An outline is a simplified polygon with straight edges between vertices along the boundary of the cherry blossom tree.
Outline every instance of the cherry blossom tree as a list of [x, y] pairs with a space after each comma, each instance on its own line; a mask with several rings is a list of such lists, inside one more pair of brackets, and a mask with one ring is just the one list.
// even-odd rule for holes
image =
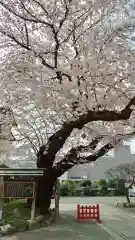
[[117, 179], [122, 179], [124, 181], [125, 185], [125, 195], [128, 203], [130, 203], [129, 193], [129, 189], [132, 187], [135, 182], [135, 163], [133, 162], [134, 163], [121, 164], [114, 168], [109, 169], [106, 174], [108, 178], [113, 180], [114, 179], [117, 183]]
[[134, 77], [135, 73], [134, 40], [134, 5], [126, 1], [111, 1], [97, 0], [93, 1], [87, 0], [82, 1], [74, 0], [0, 0], [0, 43], [1, 59], [0, 72], [1, 86], [4, 92], [3, 97], [14, 113], [14, 117], [17, 124], [16, 134], [18, 138], [24, 145], [29, 142], [32, 146], [33, 151], [36, 155], [38, 168], [45, 168], [46, 170], [43, 178], [38, 181], [36, 205], [40, 207], [41, 214], [45, 214], [48, 210], [55, 180], [65, 172], [71, 168], [76, 164], [83, 164], [93, 162], [106, 153], [121, 141], [129, 139], [134, 135], [134, 110], [135, 100]]

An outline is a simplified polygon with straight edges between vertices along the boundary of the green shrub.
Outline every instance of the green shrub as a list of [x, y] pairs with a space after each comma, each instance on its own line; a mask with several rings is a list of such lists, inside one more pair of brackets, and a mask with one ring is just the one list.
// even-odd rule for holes
[[99, 196], [99, 190], [97, 189], [90, 189], [89, 187], [85, 187], [83, 191], [85, 197], [86, 196]]
[[84, 195], [84, 192], [82, 190], [78, 189], [74, 192], [77, 193], [75, 195], [79, 197], [80, 196]]
[[100, 189], [99, 194], [99, 196], [108, 196], [108, 191], [105, 187], [104, 189]]
[[81, 186], [84, 187], [91, 187], [92, 183], [91, 180], [85, 180], [81, 182]]
[[76, 196], [76, 189], [70, 189], [69, 191], [69, 195], [72, 196]]
[[99, 196], [99, 190], [97, 189], [91, 189], [90, 193], [91, 195], [89, 196]]
[[115, 189], [113, 192], [114, 195], [117, 196], [121, 196], [125, 195], [125, 183], [124, 179], [118, 178], [110, 178], [109, 180], [108, 178], [107, 184], [109, 188]]
[[107, 183], [105, 179], [100, 179], [98, 182], [98, 186], [100, 190], [99, 193], [100, 196], [107, 196], [108, 192], [108, 187]]
[[75, 186], [76, 184], [74, 180], [68, 179], [69, 180], [65, 180], [65, 182], [70, 184], [70, 186]]
[[83, 192], [84, 196], [91, 196], [90, 189], [88, 186], [86, 187], [84, 187]]
[[109, 188], [114, 189], [116, 188], [116, 184], [117, 182], [116, 178], [111, 178], [107, 180], [108, 189]]
[[95, 189], [93, 190], [98, 189], [99, 189], [99, 186], [97, 181], [93, 181], [91, 185], [91, 189]]
[[69, 183], [63, 182], [60, 187], [60, 195], [63, 196], [69, 196], [70, 191], [70, 187]]
[[107, 196], [108, 194], [108, 187], [106, 186], [102, 186], [100, 190], [101, 197], [102, 196]]
[[117, 196], [121, 195], [119, 196], [125, 195], [125, 183], [124, 179], [118, 179], [116, 183], [115, 195]]
[[76, 182], [73, 180], [69, 180], [71, 179], [67, 180], [63, 180], [60, 187], [60, 192], [61, 196], [75, 196], [76, 194]]
[[98, 184], [101, 186], [107, 186], [107, 183], [105, 179], [100, 179]]
[[73, 180], [69, 180], [71, 179], [67, 180], [67, 183], [69, 183], [69, 195], [71, 196], [75, 196], [76, 194], [76, 182]]

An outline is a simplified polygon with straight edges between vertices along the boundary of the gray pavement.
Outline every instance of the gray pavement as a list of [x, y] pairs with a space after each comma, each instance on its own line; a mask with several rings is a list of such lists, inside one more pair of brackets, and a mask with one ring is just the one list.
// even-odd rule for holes
[[135, 211], [132, 212], [131, 209], [129, 212], [126, 208], [126, 210], [119, 209], [111, 206], [103, 205], [103, 204], [100, 206], [101, 210], [101, 218], [103, 222], [104, 225], [110, 229], [114, 230], [116, 232], [125, 239], [131, 240], [135, 240]]
[[[126, 201], [124, 197], [82, 197], [80, 198], [61, 198], [60, 203], [60, 208], [61, 212], [65, 211], [73, 211], [75, 215], [76, 205], [77, 203], [85, 205], [86, 204], [95, 204], [99, 203], [100, 205], [101, 221], [102, 219], [103, 225], [110, 233], [109, 228], [112, 232], [117, 233], [117, 236], [121, 236], [122, 237], [117, 239], [122, 239], [135, 240], [135, 209], [120, 209], [115, 207], [116, 203], [117, 202], [121, 202]], [[131, 198], [131, 202], [135, 202], [135, 198]]]
[[[60, 208], [61, 216], [60, 221], [53, 225], [49, 227], [45, 227], [41, 229], [26, 232], [22, 233], [18, 233], [11, 237], [1, 237], [1, 240], [23, 240], [27, 239], [32, 240], [38, 240], [36, 239], [43, 240], [43, 239], [50, 240], [74, 240], [78, 239], [89, 240], [123, 240], [121, 239], [130, 240], [135, 240], [135, 211], [122, 210], [115, 207], [116, 201], [125, 201], [125, 198], [121, 197], [77, 197], [71, 198], [60, 198]], [[99, 203], [100, 205], [101, 219], [103, 224], [99, 225], [92, 222], [78, 223], [76, 221], [76, 205], [79, 204], [95, 204]], [[133, 197], [131, 201], [135, 201]], [[53, 206], [53, 200], [52, 202], [52, 208]]]
[[92, 222], [78, 223], [76, 222], [76, 218], [74, 212], [68, 212], [61, 214], [61, 217], [58, 223], [51, 226], [42, 228], [37, 230], [29, 231], [21, 233], [18, 233], [12, 236], [8, 237], [1, 237], [1, 240], [38, 240], [36, 239], [42, 240], [46, 239], [47, 240], [97, 240], [115, 240], [110, 234], [103, 229], [97, 224]]
[[[96, 203], [101, 204], [105, 204], [113, 206], [115, 206], [116, 202], [121, 201], [121, 202], [126, 201], [126, 198], [122, 196], [123, 197], [61, 197], [60, 200], [60, 204], [79, 204], [77, 203], [82, 204], [92, 204], [90, 203], [98, 204]], [[135, 197], [131, 198], [132, 201], [135, 201]], [[52, 200], [52, 203], [54, 203], [54, 200]]]

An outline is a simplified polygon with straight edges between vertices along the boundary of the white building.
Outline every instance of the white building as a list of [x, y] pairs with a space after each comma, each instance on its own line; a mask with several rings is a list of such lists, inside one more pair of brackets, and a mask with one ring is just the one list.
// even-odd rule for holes
[[78, 179], [81, 177], [86, 176], [89, 178], [87, 179], [96, 180], [103, 178], [106, 178], [105, 173], [108, 169], [124, 163], [131, 163], [135, 161], [135, 154], [131, 154], [130, 147], [130, 145], [123, 145], [119, 148], [114, 149], [114, 153], [113, 156], [110, 156], [106, 155], [100, 158], [93, 164], [81, 165], [77, 165], [67, 172], [62, 176], [61, 175], [61, 179], [69, 179], [67, 178], [74, 179]]

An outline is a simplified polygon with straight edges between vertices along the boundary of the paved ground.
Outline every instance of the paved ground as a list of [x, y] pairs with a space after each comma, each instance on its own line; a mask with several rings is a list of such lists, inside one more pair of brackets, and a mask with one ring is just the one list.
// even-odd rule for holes
[[[119, 201], [126, 201], [125, 197], [61, 197], [60, 200], [60, 204], [78, 204], [76, 203], [83, 204], [88, 204], [92, 203], [97, 204], [95, 203], [101, 204], [105, 204], [113, 206], [115, 206], [116, 202]], [[135, 197], [131, 198], [132, 201], [135, 201]], [[52, 204], [54, 201], [55, 200], [52, 200]]]
[[[61, 197], [60, 200], [61, 210], [64, 209], [71, 209], [72, 211], [72, 205], [74, 210], [74, 206], [76, 206], [78, 204], [104, 204], [110, 206], [115, 206], [116, 204], [116, 202], [122, 202], [127, 200], [123, 197]], [[54, 206], [54, 200], [52, 200], [52, 206]], [[134, 199], [135, 201], [135, 198], [132, 198], [132, 200]]]
[[67, 213], [61, 214], [61, 218], [59, 222], [49, 227], [47, 227], [40, 229], [32, 231], [28, 231], [23, 233], [19, 233], [11, 237], [1, 237], [1, 240], [38, 240], [36, 239], [43, 240], [83, 240], [110, 240], [114, 240], [114, 238], [110, 236], [110, 234], [105, 231], [105, 230], [101, 228], [95, 223], [85, 222], [87, 223], [77, 223], [76, 220], [75, 216], [73, 212], [69, 212], [71, 213]]
[[[61, 218], [58, 223], [51, 226], [36, 230], [32, 231], [28, 231], [23, 233], [19, 233], [11, 237], [1, 237], [1, 240], [38, 240], [36, 239], [42, 240], [46, 239], [47, 240], [64, 240], [62, 239], [69, 240], [75, 240], [79, 239], [90, 240], [122, 240], [122, 239], [129, 240], [135, 240], [135, 210], [134, 212], [126, 210], [121, 210], [115, 207], [116, 201], [124, 201], [123, 197], [119, 198], [115, 197], [86, 197], [88, 198], [80, 197], [82, 198], [76, 197], [78, 198], [61, 198], [60, 203]], [[99, 225], [88, 222], [89, 223], [76, 223], [76, 203], [85, 204], [94, 204], [99, 203], [101, 211], [101, 219], [103, 222], [103, 229]], [[135, 199], [132, 198], [132, 201], [135, 201]]]
[[[124, 197], [108, 197], [110, 198], [104, 197], [91, 197], [83, 198], [85, 197], [79, 198], [61, 198], [60, 205], [60, 210], [65, 212], [68, 211], [73, 211], [75, 216], [76, 204], [76, 203], [83, 204], [95, 204], [99, 203], [100, 205], [101, 219], [103, 223], [104, 227], [105, 225], [107, 230], [108, 229], [112, 230], [112, 232], [117, 232], [118, 235], [122, 237], [121, 239], [135, 240], [135, 209], [126, 209], [122, 210], [118, 208], [115, 207], [117, 201], [120, 202], [126, 201]], [[134, 202], [135, 198], [131, 198], [131, 201]]]
[[119, 209], [111, 206], [103, 205], [101, 203], [100, 209], [101, 207], [101, 218], [103, 222], [103, 224], [109, 228], [110, 228], [115, 231], [120, 235], [124, 237], [126, 239], [131, 240], [135, 240], [135, 211], [132, 213], [131, 211]]

